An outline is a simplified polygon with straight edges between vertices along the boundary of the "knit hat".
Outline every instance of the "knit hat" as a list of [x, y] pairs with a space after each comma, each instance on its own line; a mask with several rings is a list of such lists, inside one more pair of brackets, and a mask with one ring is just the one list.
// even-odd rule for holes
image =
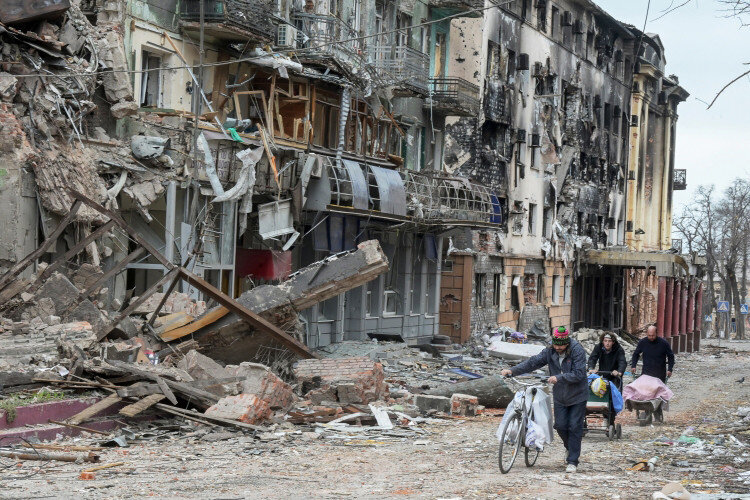
[[566, 345], [570, 343], [570, 338], [569, 333], [564, 326], [556, 327], [553, 332], [552, 345]]

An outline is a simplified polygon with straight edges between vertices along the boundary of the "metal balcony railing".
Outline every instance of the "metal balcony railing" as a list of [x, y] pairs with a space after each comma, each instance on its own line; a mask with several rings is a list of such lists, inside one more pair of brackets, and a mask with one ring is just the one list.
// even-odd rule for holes
[[480, 102], [479, 95], [479, 87], [461, 78], [449, 77], [442, 78], [432, 78], [429, 80], [430, 86], [430, 99], [428, 99], [428, 104], [442, 112], [459, 116], [470, 116], [478, 114]]
[[309, 49], [305, 55], [333, 55], [344, 53], [351, 55], [361, 56], [362, 40], [352, 40], [360, 35], [336, 16], [300, 12], [296, 12], [291, 14], [291, 21], [304, 36], [299, 47]]
[[[269, 0], [203, 0], [204, 8], [204, 19], [206, 23], [217, 24], [247, 32], [255, 36], [253, 38], [267, 41], [274, 41], [276, 28], [272, 22], [273, 6]], [[200, 22], [200, 6], [201, 0], [180, 0], [180, 14], [182, 22], [195, 23]], [[211, 35], [221, 37], [221, 31], [212, 30]], [[236, 39], [236, 34], [227, 33], [228, 38]]]
[[485, 6], [484, 0], [429, 0], [428, 5], [433, 8], [452, 9], [461, 12], [466, 12], [467, 17], [481, 17], [482, 13], [479, 9], [483, 9]]
[[417, 50], [407, 46], [389, 46], [375, 46], [373, 56], [373, 65], [376, 70], [382, 72], [385, 81], [399, 88], [404, 88], [426, 94], [428, 90], [429, 56]]
[[686, 169], [675, 169], [673, 176], [673, 190], [687, 190], [686, 173]]

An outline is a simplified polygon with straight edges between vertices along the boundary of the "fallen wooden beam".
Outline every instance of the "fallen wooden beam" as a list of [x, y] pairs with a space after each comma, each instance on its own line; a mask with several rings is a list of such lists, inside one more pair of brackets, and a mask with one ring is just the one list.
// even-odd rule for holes
[[[169, 342], [178, 339], [195, 332], [202, 328], [211, 324], [220, 319], [229, 313], [229, 309], [222, 306], [220, 306], [209, 311], [199, 319], [191, 323], [172, 330], [165, 330], [165, 332], [160, 335], [162, 340]], [[157, 328], [157, 334], [159, 331]]]
[[122, 399], [116, 394], [110, 394], [110, 395], [68, 419], [67, 422], [71, 425], [77, 425], [101, 412], [102, 411], [119, 402]]
[[52, 461], [75, 462], [81, 461], [95, 463], [99, 461], [100, 457], [92, 452], [84, 455], [61, 454], [57, 453], [23, 453], [11, 451], [0, 451], [0, 457], [4, 457], [19, 460], [33, 460]]
[[52, 420], [47, 421], [54, 424], [59, 425], [71, 428], [73, 428], [87, 432], [106, 436], [110, 434], [110, 432], [101, 431], [94, 429], [89, 428], [60, 421]]
[[127, 406], [123, 408], [119, 411], [120, 414], [127, 417], [133, 417], [157, 403], [166, 397], [162, 394], [152, 394], [137, 402]]

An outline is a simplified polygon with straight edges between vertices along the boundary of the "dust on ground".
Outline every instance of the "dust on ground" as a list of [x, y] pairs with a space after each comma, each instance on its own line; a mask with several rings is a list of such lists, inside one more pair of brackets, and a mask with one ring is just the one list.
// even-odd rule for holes
[[[675, 395], [664, 423], [640, 428], [631, 413], [625, 412], [617, 419], [623, 424], [623, 440], [609, 441], [602, 433], [585, 436], [579, 473], [565, 475], [562, 446], [558, 438], [544, 450], [533, 469], [525, 467], [521, 458], [507, 476], [500, 473], [497, 460], [498, 444], [494, 434], [501, 418], [498, 411], [473, 418], [451, 418], [419, 426], [424, 433], [416, 436], [370, 435], [367, 439], [323, 438], [301, 426], [280, 426], [260, 441], [239, 433], [195, 427], [169, 431], [169, 427], [131, 446], [102, 451], [102, 463], [126, 462], [118, 466], [97, 472], [94, 481], [78, 479], [86, 464], [28, 462], [0, 470], [1, 498], [141, 498], [346, 498], [648, 498], [670, 481], [679, 481], [694, 494], [750, 493], [750, 419], [738, 415], [738, 408], [750, 406], [750, 342], [723, 342], [721, 347], [706, 341], [700, 353], [678, 355], [674, 377], [669, 381]], [[627, 471], [635, 460], [659, 457], [654, 472]]]

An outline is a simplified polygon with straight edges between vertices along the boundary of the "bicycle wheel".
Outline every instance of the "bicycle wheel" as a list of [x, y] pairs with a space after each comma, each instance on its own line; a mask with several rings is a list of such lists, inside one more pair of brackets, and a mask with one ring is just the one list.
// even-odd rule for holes
[[505, 474], [509, 472], [519, 452], [522, 438], [521, 433], [522, 432], [521, 417], [517, 412], [511, 418], [503, 430], [499, 450], [499, 466], [502, 473]]
[[527, 467], [532, 467], [535, 463], [540, 453], [540, 451], [536, 448], [531, 448], [525, 447], [525, 454], [524, 452], [525, 463]]

